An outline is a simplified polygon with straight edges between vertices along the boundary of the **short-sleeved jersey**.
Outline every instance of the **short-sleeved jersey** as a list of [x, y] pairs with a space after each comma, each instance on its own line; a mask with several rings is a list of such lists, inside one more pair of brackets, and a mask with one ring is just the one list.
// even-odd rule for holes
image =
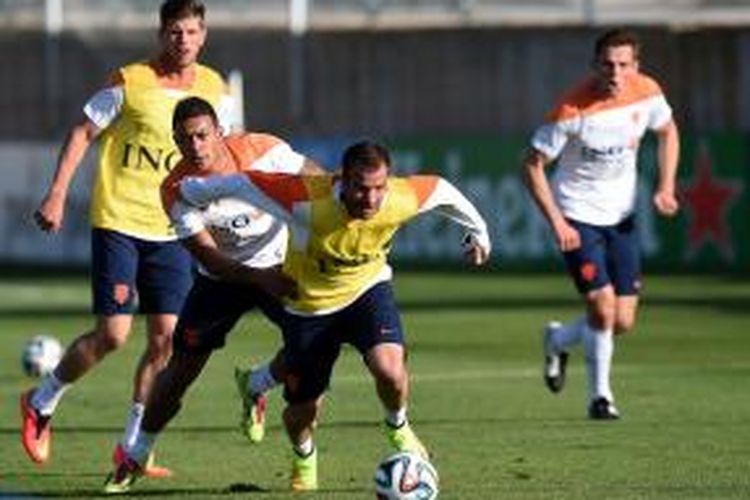
[[[216, 107], [226, 93], [226, 86], [219, 74], [204, 66], [196, 64], [194, 80], [188, 88], [175, 89], [162, 86], [153, 67], [144, 61], [123, 67], [111, 79], [111, 84], [122, 88], [122, 102], [118, 104], [116, 93], [94, 95], [83, 110], [96, 125], [106, 125], [101, 135], [99, 147], [99, 166], [93, 190], [90, 213], [92, 226], [116, 231], [145, 240], [156, 241], [169, 241], [177, 238], [162, 208], [159, 196], [159, 186], [180, 157], [172, 138], [172, 114], [177, 101], [189, 96], [200, 96]], [[103, 111], [108, 105], [120, 109], [116, 116]]]
[[557, 158], [558, 162], [552, 185], [555, 196], [563, 214], [568, 218], [595, 225], [614, 225], [632, 213], [635, 205], [637, 172], [636, 163], [640, 141], [646, 131], [660, 129], [671, 120], [672, 112], [658, 84], [646, 75], [638, 74], [628, 81], [622, 93], [615, 98], [602, 99], [597, 91], [594, 79], [588, 78], [565, 95], [562, 100], [549, 116], [547, 122], [536, 130], [531, 141], [533, 147], [551, 159]]
[[[247, 133], [226, 137], [225, 143], [230, 154], [230, 161], [213, 165], [208, 169], [202, 169], [181, 160], [165, 180], [161, 188], [163, 206], [173, 224], [179, 239], [185, 239], [205, 229], [211, 234], [220, 250], [229, 257], [250, 267], [265, 268], [281, 264], [284, 259], [288, 235], [286, 224], [281, 220], [259, 209], [253, 204], [239, 198], [227, 197], [215, 200], [203, 207], [189, 205], [179, 200], [179, 185], [181, 180], [188, 176], [206, 176], [214, 174], [231, 174], [244, 171], [257, 171], [298, 174], [304, 165], [305, 157], [292, 150], [288, 144], [271, 134]], [[200, 273], [211, 275], [203, 267], [199, 266]]]
[[340, 200], [340, 185], [337, 176], [299, 176], [266, 174], [250, 171], [241, 175], [186, 179], [181, 185], [181, 194], [188, 202], [199, 205], [209, 200], [232, 197], [248, 200], [288, 221], [291, 235], [284, 271], [298, 282], [299, 298], [287, 302], [287, 309], [293, 313], [307, 315], [327, 314], [344, 308], [377, 283], [391, 279], [391, 270], [387, 263], [387, 255], [396, 232], [406, 222], [420, 213], [435, 209], [464, 226], [489, 253], [490, 243], [485, 222], [471, 203], [451, 184], [437, 176], [392, 177], [388, 179], [387, 193], [377, 214], [369, 219], [351, 218]]

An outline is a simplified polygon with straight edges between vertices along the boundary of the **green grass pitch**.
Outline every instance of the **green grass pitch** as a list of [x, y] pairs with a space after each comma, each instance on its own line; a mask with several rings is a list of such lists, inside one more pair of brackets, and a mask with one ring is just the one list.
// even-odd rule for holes
[[[617, 342], [614, 370], [614, 387], [623, 419], [617, 422], [589, 422], [585, 417], [584, 373], [580, 350], [572, 354], [568, 387], [559, 395], [548, 394], [541, 380], [541, 326], [549, 319], [569, 320], [580, 313], [581, 305], [564, 276], [491, 273], [397, 273], [395, 282], [409, 342], [412, 391], [410, 414], [414, 427], [431, 450], [440, 475], [442, 499], [573, 499], [750, 498], [750, 279], [710, 276], [648, 276], [636, 333]], [[234, 330], [224, 350], [217, 352], [184, 402], [183, 410], [157, 442], [158, 461], [175, 469], [176, 477], [166, 480], [140, 480], [131, 496], [151, 498], [291, 498], [372, 499], [374, 466], [389, 452], [380, 426], [382, 415], [373, 387], [355, 351], [346, 348], [338, 364], [317, 435], [321, 492], [300, 497], [288, 493], [289, 448], [280, 425], [280, 394], [272, 394], [267, 439], [252, 448], [238, 432], [239, 403], [234, 393], [233, 366], [261, 361], [273, 352], [281, 338], [270, 325], [253, 313]], [[22, 375], [18, 359], [24, 341], [35, 333], [51, 333], [67, 343], [90, 324], [87, 283], [84, 279], [12, 280], [0, 281], [0, 497], [22, 496], [83, 498], [99, 496], [114, 443], [120, 435], [130, 397], [132, 371], [143, 344], [143, 324], [139, 321], [129, 344], [80, 381], [66, 395], [54, 419], [53, 459], [41, 468], [29, 463], [19, 442], [18, 394], [34, 382]]]

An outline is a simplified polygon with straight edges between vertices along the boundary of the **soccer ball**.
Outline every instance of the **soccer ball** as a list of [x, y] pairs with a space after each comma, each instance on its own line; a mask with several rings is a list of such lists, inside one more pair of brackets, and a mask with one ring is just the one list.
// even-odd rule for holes
[[376, 495], [379, 500], [431, 500], [437, 498], [439, 478], [437, 472], [430, 462], [415, 453], [409, 452], [399, 452], [384, 459], [377, 467], [375, 474]]
[[63, 353], [63, 348], [60, 342], [55, 338], [48, 335], [36, 335], [29, 340], [24, 346], [22, 353], [21, 360], [22, 367], [25, 374], [31, 377], [40, 377], [48, 374], [58, 365]]

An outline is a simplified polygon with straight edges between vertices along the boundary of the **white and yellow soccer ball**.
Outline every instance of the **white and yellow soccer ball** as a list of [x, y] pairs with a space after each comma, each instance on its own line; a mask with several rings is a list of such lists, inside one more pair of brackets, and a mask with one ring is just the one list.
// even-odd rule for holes
[[381, 500], [432, 500], [437, 498], [439, 479], [437, 472], [431, 463], [415, 453], [407, 452], [399, 452], [385, 458], [377, 467], [375, 474], [375, 483], [377, 498]]
[[54, 337], [47, 335], [36, 335], [27, 341], [23, 348], [21, 359], [22, 368], [25, 374], [31, 377], [41, 377], [51, 372], [57, 365], [61, 359], [63, 354], [63, 348], [61, 343]]

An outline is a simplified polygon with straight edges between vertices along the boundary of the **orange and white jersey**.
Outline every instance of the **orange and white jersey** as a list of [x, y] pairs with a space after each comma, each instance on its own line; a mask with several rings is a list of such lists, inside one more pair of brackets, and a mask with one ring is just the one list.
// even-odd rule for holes
[[254, 171], [247, 171], [237, 175], [185, 178], [181, 184], [181, 196], [190, 203], [201, 206], [226, 197], [243, 199], [288, 222], [290, 231], [290, 242], [283, 270], [297, 281], [300, 296], [286, 304], [291, 313], [305, 315], [320, 315], [332, 313], [349, 305], [374, 285], [391, 278], [391, 270], [387, 263], [387, 256], [396, 232], [405, 223], [419, 214], [434, 209], [463, 226], [489, 254], [490, 241], [485, 222], [472, 204], [450, 183], [436, 176], [389, 177], [387, 191], [379, 210], [371, 219], [352, 219], [340, 199], [340, 178], [331, 175], [309, 176], [270, 174]]
[[557, 203], [566, 217], [593, 225], [614, 225], [632, 213], [635, 206], [637, 169], [636, 164], [639, 144], [646, 131], [661, 129], [672, 119], [672, 111], [659, 86], [654, 80], [642, 74], [637, 74], [627, 82], [626, 88], [615, 98], [603, 99], [597, 93], [594, 78], [588, 78], [568, 92], [549, 116], [547, 122], [535, 131], [530, 144], [549, 159], [559, 159], [552, 184]]
[[[163, 206], [173, 224], [178, 237], [182, 239], [192, 236], [205, 229], [210, 232], [220, 250], [228, 256], [250, 267], [265, 268], [281, 264], [284, 259], [288, 238], [288, 231], [283, 221], [258, 208], [255, 204], [236, 197], [226, 197], [218, 199], [199, 207], [181, 202], [178, 191], [181, 180], [189, 176], [206, 176], [216, 174], [226, 175], [244, 171], [258, 171], [297, 174], [302, 168], [306, 157], [292, 150], [288, 144], [272, 135], [253, 133], [228, 136], [225, 141], [231, 156], [230, 162], [215, 165], [209, 170], [202, 170], [184, 161], [180, 162], [165, 180], [161, 188]], [[202, 266], [200, 270], [203, 274], [210, 275]]]

